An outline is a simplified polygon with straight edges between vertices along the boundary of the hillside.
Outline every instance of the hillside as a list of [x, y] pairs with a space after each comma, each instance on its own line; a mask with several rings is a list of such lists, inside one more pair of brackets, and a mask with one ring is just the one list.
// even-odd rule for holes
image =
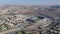
[[[23, 28], [28, 28], [28, 29], [43, 29], [43, 30], [47, 30], [50, 31], [50, 28], [51, 30], [54, 29], [54, 26], [56, 30], [60, 31], [60, 27], [58, 27], [58, 26], [60, 26], [60, 6], [57, 5], [49, 6], [48, 5], [36, 5], [36, 6], [15, 6], [15, 5], [3, 5], [3, 6], [0, 6], [0, 32], [8, 31], [9, 32], [8, 30], [11, 30], [11, 29], [17, 29], [17, 28], [23, 29]], [[51, 28], [53, 28], [51, 29]], [[58, 24], [58, 25], [57, 24]], [[57, 25], [57, 26], [56, 25]], [[57, 28], [56, 28], [57, 27]], [[55, 31], [54, 32], [55, 32]], [[46, 32], [45, 32], [46, 33]], [[57, 33], [58, 33], [58, 32]]]

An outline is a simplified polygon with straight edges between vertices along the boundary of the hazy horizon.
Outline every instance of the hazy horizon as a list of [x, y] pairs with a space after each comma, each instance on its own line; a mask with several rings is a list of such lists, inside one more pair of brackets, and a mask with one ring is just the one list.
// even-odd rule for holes
[[21, 5], [60, 5], [60, 0], [0, 0], [0, 4], [12, 5], [14, 4]]

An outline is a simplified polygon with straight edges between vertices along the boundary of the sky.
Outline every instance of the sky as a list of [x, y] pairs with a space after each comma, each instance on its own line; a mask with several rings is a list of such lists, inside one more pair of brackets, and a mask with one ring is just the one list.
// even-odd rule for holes
[[60, 5], [60, 0], [0, 0], [0, 4], [20, 4], [18, 5], [23, 4], [25, 4], [28, 5], [26, 4], [31, 5], [29, 4], [34, 5]]

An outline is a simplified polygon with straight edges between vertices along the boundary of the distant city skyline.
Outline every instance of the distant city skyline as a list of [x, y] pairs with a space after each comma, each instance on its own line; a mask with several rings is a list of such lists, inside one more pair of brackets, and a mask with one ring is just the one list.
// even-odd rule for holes
[[60, 5], [60, 0], [0, 0], [0, 4], [16, 4], [21, 5], [19, 4], [26, 5], [30, 5], [28, 4], [33, 5]]

